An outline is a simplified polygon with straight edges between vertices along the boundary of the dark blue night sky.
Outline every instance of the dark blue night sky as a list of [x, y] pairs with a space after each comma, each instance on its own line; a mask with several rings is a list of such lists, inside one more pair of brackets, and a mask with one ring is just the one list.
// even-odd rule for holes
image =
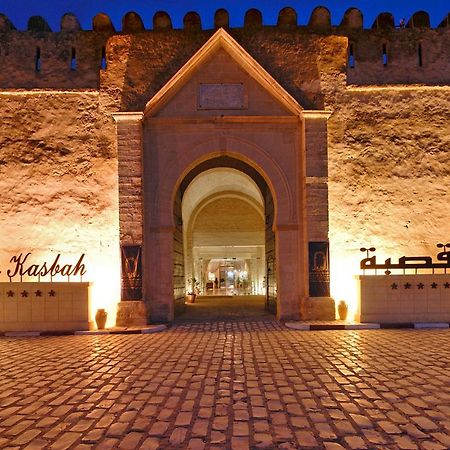
[[240, 1], [224, 0], [116, 0], [0, 0], [0, 13], [6, 14], [17, 28], [21, 30], [26, 29], [29, 17], [35, 15], [41, 15], [47, 20], [53, 30], [58, 32], [61, 16], [67, 12], [74, 12], [80, 20], [83, 29], [90, 29], [93, 16], [99, 12], [106, 12], [112, 19], [116, 29], [121, 30], [121, 18], [127, 11], [135, 11], [140, 14], [147, 28], [152, 28], [152, 18], [155, 12], [161, 10], [167, 11], [170, 15], [175, 28], [181, 28], [183, 16], [189, 11], [197, 11], [201, 16], [203, 28], [212, 28], [214, 13], [218, 8], [226, 8], [230, 14], [230, 26], [242, 26], [245, 12], [251, 8], [256, 8], [262, 11], [264, 24], [271, 25], [276, 23], [279, 10], [287, 5], [297, 9], [299, 25], [306, 24], [313, 9], [318, 6], [327, 6], [331, 12], [333, 24], [338, 25], [346, 9], [350, 7], [357, 7], [363, 12], [365, 28], [370, 28], [376, 16], [381, 12], [392, 12], [397, 25], [401, 18], [409, 19], [414, 12], [424, 10], [430, 14], [431, 24], [435, 28], [450, 11], [450, 4], [448, 0], [353, 0], [349, 1], [345, 0], [244, 0]]

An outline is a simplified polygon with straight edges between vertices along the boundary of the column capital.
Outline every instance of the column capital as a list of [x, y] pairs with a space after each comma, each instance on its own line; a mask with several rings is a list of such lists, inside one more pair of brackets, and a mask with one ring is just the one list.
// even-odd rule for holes
[[326, 120], [330, 117], [333, 112], [334, 111], [328, 110], [303, 110], [302, 113], [303, 118], [307, 120], [310, 119], [315, 119]]
[[117, 112], [112, 114], [113, 117], [116, 123], [134, 123], [141, 122], [143, 117], [143, 113], [141, 112]]

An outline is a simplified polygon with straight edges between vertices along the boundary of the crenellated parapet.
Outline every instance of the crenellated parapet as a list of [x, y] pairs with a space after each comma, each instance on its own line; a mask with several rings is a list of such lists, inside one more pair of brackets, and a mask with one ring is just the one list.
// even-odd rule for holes
[[[306, 25], [299, 25], [299, 16], [296, 10], [290, 7], [285, 7], [279, 11], [276, 24], [265, 24], [263, 15], [260, 10], [253, 8], [246, 12], [243, 19], [243, 26], [230, 28], [230, 16], [227, 10], [222, 8], [215, 11], [213, 28], [226, 28], [239, 40], [239, 35], [266, 34], [268, 39], [275, 34], [282, 35], [285, 45], [296, 46], [295, 42], [303, 36], [345, 36], [348, 40], [348, 62], [343, 69], [347, 74], [347, 83], [359, 85], [401, 83], [440, 84], [450, 84], [450, 14], [445, 17], [436, 28], [431, 28], [429, 14], [423, 11], [416, 12], [408, 19], [396, 20], [389, 11], [379, 14], [370, 28], [364, 28], [363, 13], [355, 8], [348, 8], [337, 26], [332, 19], [330, 11], [326, 7], [319, 6], [313, 10]], [[112, 35], [126, 38], [156, 32], [161, 42], [181, 33], [187, 41], [207, 40], [212, 30], [204, 29], [201, 16], [196, 11], [189, 11], [184, 16], [181, 28], [175, 28], [168, 12], [158, 11], [153, 15], [151, 28], [146, 28], [144, 20], [138, 13], [131, 11], [122, 16], [120, 30], [116, 29], [110, 17], [103, 12], [93, 16], [90, 30], [82, 30], [80, 22], [74, 14], [68, 12], [61, 17], [59, 31], [52, 31], [46, 20], [40, 16], [29, 17], [26, 31], [18, 31], [6, 15], [0, 14], [0, 88], [99, 88], [102, 70], [106, 70], [108, 61], [108, 42]]]
[[[363, 14], [358, 8], [349, 8], [344, 14], [339, 24], [332, 27], [331, 14], [327, 7], [319, 6], [312, 11], [306, 26], [298, 26], [298, 13], [293, 7], [284, 7], [279, 11], [276, 26], [285, 29], [307, 28], [315, 30], [320, 29], [325, 30], [332, 29], [363, 29]], [[170, 15], [164, 11], [158, 11], [153, 16], [151, 29], [146, 29], [142, 18], [138, 13], [131, 11], [123, 16], [119, 32], [126, 33], [133, 33], [148, 30], [169, 30], [173, 28]], [[401, 19], [396, 22], [393, 15], [388, 12], [380, 13], [372, 24], [371, 29], [384, 29], [400, 27], [413, 28], [430, 28], [430, 18], [428, 13], [424, 11], [418, 11], [407, 20]], [[59, 30], [52, 30], [45, 19], [40, 16], [33, 16], [28, 19], [27, 31], [36, 32], [81, 31], [79, 19], [72, 13], [66, 13], [61, 18]], [[91, 31], [115, 31], [110, 18], [106, 13], [101, 12], [92, 18]], [[274, 26], [275, 24], [264, 24], [262, 12], [252, 7], [244, 14], [244, 27], [261, 26]], [[201, 17], [197, 12], [189, 11], [184, 15], [182, 28], [189, 31], [197, 31], [202, 29]], [[230, 17], [227, 9], [221, 8], [214, 13], [214, 28], [229, 28]], [[0, 32], [6, 32], [17, 29], [5, 14], [0, 14]], [[437, 28], [450, 27], [450, 12], [442, 21]]]

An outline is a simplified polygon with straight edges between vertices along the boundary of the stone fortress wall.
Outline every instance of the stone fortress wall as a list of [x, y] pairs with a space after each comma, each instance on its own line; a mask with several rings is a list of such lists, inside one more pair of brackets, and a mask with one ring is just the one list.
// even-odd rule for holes
[[[446, 17], [436, 29], [430, 29], [428, 14], [420, 12], [412, 16], [404, 28], [395, 27], [391, 14], [380, 14], [370, 29], [363, 29], [361, 11], [348, 9], [339, 26], [332, 26], [327, 8], [317, 8], [306, 27], [297, 27], [297, 13], [289, 7], [280, 12], [277, 26], [264, 26], [258, 10], [247, 11], [244, 27], [229, 29], [230, 34], [306, 109], [328, 109], [333, 112], [328, 123], [328, 156], [332, 294], [337, 299], [351, 297], [352, 275], [358, 273], [359, 247], [372, 244], [380, 250], [376, 256], [434, 255], [436, 241], [448, 241], [450, 173], [450, 17]], [[93, 20], [93, 30], [82, 31], [76, 18], [69, 14], [62, 18], [60, 32], [52, 32], [43, 18], [31, 17], [27, 31], [17, 31], [5, 16], [0, 16], [0, 183], [2, 195], [0, 223], [0, 279], [4, 281], [4, 269], [11, 255], [28, 247], [35, 257], [46, 257], [49, 248], [74, 255], [88, 250], [97, 278], [119, 279], [119, 225], [116, 134], [111, 114], [118, 111], [142, 111], [146, 103], [209, 38], [214, 30], [202, 30], [200, 16], [193, 12], [184, 16], [184, 30], [174, 30], [169, 15], [161, 12], [153, 17], [153, 30], [144, 30], [142, 19], [135, 12], [124, 15], [121, 32], [115, 31], [107, 15], [99, 14]], [[94, 307], [103, 307], [102, 298], [109, 297], [119, 301], [119, 286], [105, 282]], [[214, 27], [228, 27], [229, 19], [226, 10], [217, 10]], [[116, 316], [111, 308], [110, 320]]]
[[[170, 16], [164, 12], [157, 12], [153, 18], [153, 30], [145, 30], [141, 17], [132, 11], [123, 16], [121, 31], [116, 31], [109, 17], [101, 12], [92, 19], [92, 30], [82, 31], [78, 19], [69, 13], [62, 17], [60, 31], [53, 33], [45, 19], [39, 16], [29, 18], [27, 31], [18, 31], [5, 15], [0, 15], [0, 88], [97, 88], [99, 84], [99, 69], [102, 65], [102, 57], [111, 58], [108, 40], [113, 35], [134, 35], [144, 32], [153, 34], [162, 45], [176, 36], [192, 42], [198, 39], [198, 34], [209, 35], [202, 29], [200, 16], [194, 12], [185, 14], [183, 30], [174, 30]], [[329, 11], [323, 7], [316, 8], [311, 15], [307, 26], [297, 26], [297, 12], [288, 6], [280, 11], [277, 26], [265, 26], [260, 11], [253, 9], [247, 11], [241, 33], [246, 34], [263, 30], [269, 34], [277, 30], [290, 36], [314, 35], [323, 36], [331, 35], [347, 37], [350, 62], [348, 66], [347, 80], [349, 84], [379, 84], [404, 83], [446, 84], [450, 82], [450, 36], [448, 31], [450, 24], [448, 15], [436, 29], [430, 29], [430, 19], [426, 12], [417, 12], [407, 22], [403, 29], [395, 25], [393, 16], [389, 13], [380, 13], [370, 29], [363, 29], [363, 17], [361, 12], [354, 8], [347, 10], [339, 26], [332, 26]], [[214, 28], [229, 28], [229, 16], [225, 9], [216, 10]]]

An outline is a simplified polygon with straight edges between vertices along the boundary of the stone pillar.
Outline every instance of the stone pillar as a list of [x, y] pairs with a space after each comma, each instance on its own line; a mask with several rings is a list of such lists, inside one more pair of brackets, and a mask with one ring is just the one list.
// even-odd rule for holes
[[174, 315], [173, 271], [172, 264], [174, 226], [155, 226], [149, 228], [146, 233], [146, 248], [150, 249], [144, 253], [144, 296], [145, 302], [149, 309], [149, 315], [152, 322], [169, 322], [173, 321]]
[[299, 240], [301, 236], [299, 232], [301, 228], [296, 224], [278, 224], [275, 231], [276, 247], [276, 259], [283, 262], [277, 265], [277, 318], [280, 320], [298, 320], [300, 317], [300, 299], [306, 295], [304, 283], [301, 277], [302, 257], [300, 250]]
[[327, 122], [330, 112], [326, 111], [303, 111], [305, 122], [305, 142], [306, 156], [305, 160], [306, 190], [306, 214], [308, 261], [308, 292], [302, 303], [301, 314], [303, 320], [335, 320], [335, 306], [334, 301], [330, 296], [329, 263], [329, 248], [328, 235], [329, 229], [328, 206], [328, 161], [327, 138]]
[[143, 114], [138, 112], [123, 112], [113, 114], [117, 126], [119, 207], [119, 218], [122, 267], [122, 278], [121, 301], [118, 306], [116, 325], [121, 326], [145, 325], [147, 321], [147, 311], [143, 301], [142, 290], [143, 215], [142, 172], [142, 120]]

